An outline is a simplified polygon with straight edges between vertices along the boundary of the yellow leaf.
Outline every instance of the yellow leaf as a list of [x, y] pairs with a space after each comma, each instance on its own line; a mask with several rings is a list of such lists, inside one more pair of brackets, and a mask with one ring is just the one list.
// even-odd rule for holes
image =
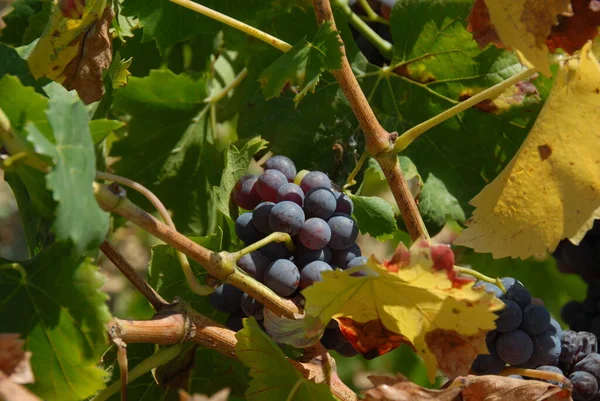
[[102, 15], [106, 4], [106, 0], [87, 0], [82, 10], [74, 12], [80, 18], [70, 18], [65, 15], [59, 6], [55, 2], [51, 17], [43, 33], [29, 57], [28, 62], [31, 73], [35, 78], [46, 77], [62, 84], [65, 79], [63, 73], [68, 64], [80, 54], [83, 43], [83, 36]]
[[[371, 257], [368, 262], [369, 275], [361, 277], [352, 276], [358, 268], [322, 273], [323, 280], [302, 291], [306, 299], [305, 314], [305, 330], [308, 336], [324, 329], [333, 316], [342, 323], [352, 320], [359, 325], [369, 322], [381, 322], [384, 329], [401, 336], [411, 344], [427, 365], [429, 381], [434, 381], [439, 364], [435, 355], [444, 355], [439, 348], [445, 343], [435, 336], [446, 333], [458, 333], [465, 336], [478, 336], [494, 328], [496, 316], [493, 312], [502, 308], [503, 304], [491, 294], [472, 288], [473, 282], [458, 278], [452, 267], [453, 257], [450, 261], [450, 271], [436, 266], [435, 246], [449, 248], [444, 245], [430, 245], [418, 241], [411, 249], [409, 265], [388, 264], [387, 269]], [[482, 340], [473, 345], [476, 349], [468, 366], [472, 363], [477, 353], [488, 353]], [[430, 346], [434, 342], [438, 353], [433, 353]], [[366, 336], [373, 334], [367, 331]]]
[[600, 104], [600, 65], [591, 52], [589, 42], [583, 49], [579, 60], [571, 58], [560, 70], [551, 93], [531, 131], [516, 155], [496, 179], [486, 186], [470, 203], [476, 207], [471, 222], [454, 243], [470, 247], [479, 252], [491, 252], [495, 258], [510, 256], [524, 258], [554, 250], [561, 239], [581, 237], [581, 230], [586, 231], [593, 213], [600, 207]]
[[521, 52], [524, 57], [534, 66], [547, 76], [551, 75], [548, 59], [549, 50], [545, 42], [546, 37], [550, 34], [552, 26], [558, 23], [558, 15], [571, 15], [571, 5], [570, 0], [484, 0], [489, 10], [490, 19], [503, 43]]

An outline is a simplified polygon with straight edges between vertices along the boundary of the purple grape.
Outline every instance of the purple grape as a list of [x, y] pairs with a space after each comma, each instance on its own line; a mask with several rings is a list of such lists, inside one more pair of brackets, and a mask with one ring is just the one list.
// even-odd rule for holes
[[477, 281], [473, 286], [473, 288], [476, 288], [483, 287], [484, 291], [490, 293], [492, 293], [498, 298], [502, 297], [504, 293], [503, 292], [498, 286], [492, 283], [480, 281]]
[[300, 243], [296, 248], [296, 261], [299, 266], [304, 266], [309, 263], [318, 260], [328, 263], [331, 261], [332, 251], [327, 247], [317, 250], [308, 249]]
[[500, 279], [507, 292], [514, 284], [519, 284], [522, 286], [524, 285], [519, 281], [516, 279], [512, 277], [504, 277]]
[[236, 287], [226, 283], [216, 288], [214, 292], [208, 296], [209, 301], [213, 307], [219, 311], [226, 313], [234, 313], [241, 310], [240, 304], [243, 292]]
[[304, 209], [308, 217], [318, 217], [327, 220], [333, 215], [336, 209], [336, 201], [335, 196], [331, 190], [326, 188], [313, 188], [306, 195], [304, 203]]
[[252, 222], [258, 231], [264, 234], [269, 234], [273, 232], [269, 224], [269, 218], [270, 212], [273, 207], [276, 204], [272, 202], [262, 202], [256, 206], [252, 214]]
[[264, 169], [274, 169], [279, 171], [283, 173], [289, 182], [293, 182], [294, 179], [297, 173], [296, 171], [296, 167], [292, 160], [285, 156], [279, 155], [275, 155], [268, 159], [264, 164]]
[[288, 181], [284, 174], [277, 170], [271, 169], [263, 172], [258, 178], [256, 185], [257, 190], [259, 194], [264, 201], [276, 202], [277, 192], [281, 186], [285, 185]]
[[263, 306], [256, 300], [246, 293], [243, 293], [241, 300], [241, 304], [240, 302], [242, 312], [248, 317], [255, 317], [256, 320], [259, 321], [264, 319], [263, 310]]
[[325, 271], [333, 271], [330, 265], [324, 262], [320, 261], [314, 261], [304, 266], [300, 274], [300, 288], [305, 288], [309, 286], [318, 281], [322, 281], [321, 273]]
[[258, 176], [254, 175], [245, 175], [238, 180], [235, 185], [233, 189], [233, 199], [236, 204], [244, 209], [248, 210], [252, 210], [261, 200], [256, 187]]
[[242, 312], [237, 312], [235, 313], [230, 315], [227, 319], [225, 323], [225, 326], [231, 330], [236, 332], [242, 329], [243, 329], [243, 319], [247, 316]]
[[569, 376], [569, 380], [570, 380], [573, 386], [573, 391], [572, 396], [574, 401], [585, 401], [590, 400], [597, 394], [598, 390], [598, 383], [595, 377], [589, 373], [580, 371], [574, 372]]
[[329, 219], [328, 223], [331, 229], [331, 238], [329, 246], [332, 250], [341, 250], [348, 249], [355, 242], [358, 235], [358, 230], [356, 222], [352, 219], [343, 215], [336, 215]]
[[259, 251], [254, 251], [241, 257], [237, 262], [237, 266], [241, 268], [245, 272], [258, 281], [262, 282], [264, 279], [264, 273], [268, 266], [271, 262], [268, 257], [264, 255]]
[[300, 230], [305, 220], [305, 214], [301, 207], [295, 203], [288, 201], [282, 201], [284, 202], [277, 203], [271, 210], [269, 217], [269, 224], [272, 230], [276, 232], [284, 232], [289, 234], [292, 236], [296, 235]]
[[578, 301], [572, 300], [562, 306], [561, 313], [561, 317], [566, 323], [570, 325], [574, 320], [575, 315], [582, 311], [582, 303]]
[[500, 359], [497, 352], [495, 347], [491, 347], [489, 350], [490, 354], [481, 354], [477, 356], [471, 367], [472, 372], [478, 375], [497, 375], [503, 370], [506, 365], [504, 361]]
[[320, 187], [324, 187], [330, 189], [332, 188], [331, 182], [329, 178], [325, 173], [318, 171], [311, 171], [303, 177], [300, 186], [304, 193], [307, 194], [311, 189]]
[[594, 353], [598, 353], [598, 347], [597, 340], [596, 336], [592, 333], [584, 331], [581, 331], [576, 334], [581, 340], [581, 347], [575, 357], [575, 362], [579, 362], [587, 356]]
[[289, 296], [295, 292], [298, 287], [300, 279], [300, 273], [296, 265], [292, 262], [286, 259], [278, 259], [270, 265], [265, 273], [264, 284], [280, 296]]
[[571, 330], [563, 331], [563, 335], [561, 341], [561, 354], [559, 358], [560, 362], [568, 366], [576, 362], [576, 357], [580, 350], [583, 346], [582, 338], [578, 336], [576, 332]]
[[[354, 267], [363, 266], [367, 264], [368, 258], [364, 256], [360, 256], [353, 259], [347, 264], [346, 269], [349, 269]], [[355, 274], [350, 274], [353, 275]]]
[[540, 334], [547, 330], [550, 324], [551, 316], [545, 306], [530, 304], [523, 309], [523, 314], [520, 329], [533, 336]]
[[559, 323], [553, 318], [551, 318], [550, 327], [547, 329], [554, 334], [560, 339], [562, 338], [562, 329]]
[[528, 306], [531, 302], [531, 295], [527, 289], [521, 285], [517, 284], [510, 287], [507, 291], [505, 297], [509, 300], [513, 301], [518, 304], [522, 308]]
[[238, 237], [247, 245], [249, 245], [263, 238], [263, 234], [261, 234], [252, 222], [253, 213], [249, 212], [241, 215], [236, 219], [235, 226], [235, 231]]
[[[537, 370], [556, 373], [562, 375], [564, 375], [563, 371], [559, 368], [555, 366], [549, 365], [541, 365], [543, 366], [539, 366], [535, 369]], [[543, 379], [538, 379], [536, 380], [541, 380], [549, 383], [555, 385], [562, 387], [563, 383], [558, 381]]]
[[331, 238], [331, 230], [327, 222], [319, 218], [313, 217], [315, 218], [310, 218], [304, 222], [298, 234], [298, 238], [305, 247], [312, 250], [320, 250], [327, 246]]
[[347, 344], [347, 342], [345, 338], [338, 327], [333, 328], [329, 328], [325, 330], [323, 335], [320, 340], [322, 344], [326, 349], [331, 350], [335, 350]]
[[286, 201], [290, 201], [295, 203], [302, 207], [303, 206], [305, 197], [303, 192], [299, 186], [295, 184], [291, 183], [287, 183], [282, 186], [278, 189], [276, 198], [277, 202]]
[[345, 269], [350, 261], [362, 255], [361, 251], [358, 245], [354, 242], [348, 249], [340, 250], [333, 250], [332, 255], [331, 262], [340, 268]]
[[261, 248], [261, 252], [272, 261], [280, 259], [286, 259], [290, 258], [291, 254], [287, 248], [284, 243], [272, 242]]
[[596, 353], [592, 353], [587, 356], [580, 361], [574, 366], [573, 371], [584, 371], [589, 373], [593, 375], [596, 379], [596, 380], [600, 382], [600, 354]]
[[536, 365], [553, 365], [557, 363], [561, 352], [561, 344], [560, 340], [556, 335], [549, 331], [547, 331], [539, 335], [532, 337], [533, 349], [533, 353], [531, 359]]
[[353, 202], [349, 196], [342, 192], [337, 191], [333, 189], [333, 192], [336, 198], [336, 206], [335, 213], [342, 213], [350, 215], [354, 212], [354, 206]]
[[532, 341], [529, 335], [523, 331], [518, 329], [510, 332], [499, 334], [496, 344], [496, 349], [500, 358], [505, 362], [511, 365], [518, 365], [527, 362], [530, 358], [533, 352], [533, 346]]
[[510, 300], [504, 300], [505, 308], [497, 312], [498, 317], [496, 321], [496, 330], [501, 333], [504, 333], [512, 331], [516, 329], [520, 326], [522, 319], [522, 310], [518, 304]]

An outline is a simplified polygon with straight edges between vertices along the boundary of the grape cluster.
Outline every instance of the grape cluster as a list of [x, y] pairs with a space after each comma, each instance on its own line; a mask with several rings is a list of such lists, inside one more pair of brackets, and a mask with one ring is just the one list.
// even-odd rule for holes
[[[501, 279], [506, 290], [506, 294], [496, 285], [479, 281], [475, 286], [483, 286], [486, 291], [493, 293], [505, 303], [505, 308], [497, 312], [496, 329], [488, 332], [486, 339], [489, 354], [478, 355], [471, 368], [474, 374], [498, 374], [508, 365], [516, 367], [552, 372], [567, 376], [573, 385], [573, 400], [578, 401], [600, 401], [600, 392], [598, 386], [600, 382], [600, 356], [598, 352], [597, 339], [595, 335], [587, 331], [563, 331], [557, 321], [553, 318], [540, 300], [532, 296], [522, 284], [513, 278], [506, 277]], [[553, 384], [562, 386], [562, 383], [549, 381]], [[517, 374], [511, 377], [524, 378]]]
[[600, 280], [592, 282], [588, 285], [587, 296], [583, 302], [573, 300], [564, 305], [561, 311], [561, 317], [569, 325], [572, 330], [579, 331], [587, 331], [591, 332], [598, 337], [600, 337]]
[[574, 245], [567, 239], [562, 240], [557, 247], [553, 254], [554, 258], [556, 259], [559, 270], [564, 273], [574, 273], [580, 275], [586, 282], [590, 283], [600, 279], [600, 220], [596, 220], [592, 228], [587, 232], [585, 236], [578, 245]]
[[[242, 257], [237, 263], [238, 267], [282, 297], [293, 297], [299, 291], [322, 279], [321, 272], [364, 265], [366, 260], [356, 242], [358, 231], [357, 222], [351, 217], [354, 207], [352, 200], [344, 193], [335, 189], [329, 177], [324, 172], [303, 170], [297, 173], [295, 164], [288, 157], [277, 155], [264, 162], [264, 172], [259, 175], [247, 175], [238, 180], [232, 192], [233, 201], [243, 209], [252, 211], [241, 214], [235, 222], [235, 233], [245, 245], [250, 245], [274, 232], [288, 233], [292, 237], [296, 250], [292, 254], [283, 243], [271, 243]], [[222, 284], [209, 298], [215, 309], [231, 314], [226, 325], [233, 330], [241, 329], [243, 317], [254, 316], [259, 322], [263, 320], [263, 307], [249, 295], [228, 284]], [[340, 332], [337, 322], [331, 321], [321, 341], [329, 349], [334, 349], [343, 355], [349, 356], [356, 353]]]

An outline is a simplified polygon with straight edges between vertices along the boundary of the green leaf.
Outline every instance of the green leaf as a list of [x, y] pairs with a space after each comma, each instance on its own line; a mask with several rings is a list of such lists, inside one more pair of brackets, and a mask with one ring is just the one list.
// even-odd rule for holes
[[[117, 92], [113, 106], [114, 111], [128, 114], [132, 117], [128, 124], [128, 136], [114, 143], [110, 155], [121, 158], [113, 167], [118, 174], [139, 182], [155, 193], [173, 214], [174, 223], [181, 232], [203, 235], [214, 231], [216, 219], [214, 198], [211, 186], [217, 185], [222, 166], [221, 156], [211, 144], [214, 133], [210, 121], [209, 106], [202, 102], [207, 96], [205, 79], [196, 80], [186, 75], [177, 75], [167, 70], [153, 70], [147, 78], [130, 78], [128, 85]], [[149, 210], [153, 206], [142, 196], [130, 191], [129, 195], [133, 201]]]
[[0, 265], [0, 293], [4, 294], [0, 303], [0, 332], [10, 332], [21, 333], [26, 340], [26, 349], [32, 353], [31, 364], [36, 381], [29, 388], [41, 398], [69, 401], [78, 401], [92, 395], [103, 387], [106, 374], [97, 364], [106, 348], [106, 334], [105, 325], [111, 317], [106, 304], [107, 296], [98, 290], [104, 281], [98, 273], [97, 267], [73, 253], [73, 249], [63, 244], [54, 244], [32, 259], [19, 263]]
[[230, 217], [229, 208], [229, 202], [230, 194], [235, 184], [242, 176], [246, 174], [248, 166], [254, 154], [265, 148], [268, 142], [258, 137], [251, 139], [244, 143], [240, 149], [232, 144], [227, 149], [225, 157], [225, 168], [221, 177], [221, 182], [219, 187], [214, 187], [214, 191], [217, 201], [217, 207], [225, 216]]
[[125, 125], [121, 122], [116, 120], [100, 119], [89, 121], [90, 135], [91, 133], [92, 142], [96, 145], [103, 141], [107, 135], [108, 135], [113, 131]]
[[329, 389], [323, 382], [318, 384], [306, 379], [287, 361], [283, 352], [258, 325], [254, 318], [244, 319], [244, 328], [235, 334], [238, 341], [235, 348], [237, 357], [250, 369], [250, 375], [253, 379], [246, 393], [246, 397], [248, 401], [292, 400], [296, 401], [309, 400], [335, 400]]
[[16, 50], [4, 44], [0, 43], [0, 78], [2, 78], [6, 75], [12, 75], [17, 77], [25, 86], [34, 86], [36, 82], [32, 75], [30, 73], [27, 61], [21, 58]]
[[5, 29], [0, 29], [0, 40], [5, 43], [14, 46], [18, 46], [22, 45], [25, 32], [29, 25], [30, 18], [42, 11], [45, 1], [41, 0], [17, 0], [12, 5], [12, 11], [3, 18], [6, 25]]
[[[148, 283], [162, 296], [169, 302], [178, 297], [186, 301], [198, 312], [220, 322], [225, 322], [227, 315], [226, 315], [215, 310], [208, 301], [208, 297], [203, 297], [194, 293], [188, 286], [180, 264], [174, 249], [166, 245], [156, 245], [152, 247], [152, 255], [148, 270]], [[189, 238], [202, 245], [212, 250], [218, 251], [222, 240], [222, 230], [218, 227], [216, 233], [203, 237], [193, 237]], [[192, 260], [190, 260], [191, 267], [200, 282], [204, 283], [208, 275], [206, 271], [198, 264]]]
[[429, 175], [420, 193], [418, 208], [426, 223], [432, 223], [438, 228], [442, 227], [449, 220], [453, 220], [462, 223], [465, 219], [465, 215], [458, 201], [453, 195], [449, 193], [444, 183], [432, 174]]
[[340, 69], [342, 55], [337, 31], [333, 30], [329, 21], [321, 25], [310, 43], [304, 38], [271, 65], [264, 71], [259, 79], [265, 96], [267, 100], [278, 97], [287, 85], [290, 85], [293, 92], [297, 93], [293, 100], [297, 108], [299, 103], [309, 91], [314, 93], [316, 87], [319, 82], [322, 72]]
[[370, 197], [351, 195], [350, 196], [354, 204], [354, 211], [353, 216], [357, 221], [360, 232], [364, 234], [368, 234], [382, 242], [393, 237], [394, 232], [398, 229], [396, 223], [392, 206], [386, 201], [378, 197]]
[[46, 176], [47, 187], [53, 192], [53, 198], [57, 202], [56, 217], [53, 227], [58, 239], [71, 239], [79, 252], [94, 247], [103, 241], [108, 229], [108, 214], [100, 208], [93, 193], [92, 184], [95, 179], [95, 155], [88, 122], [88, 114], [85, 105], [77, 98], [72, 96], [59, 84], [52, 84], [47, 87], [51, 94], [47, 115], [56, 143], [50, 142], [32, 121], [27, 124], [28, 140], [32, 143], [38, 153], [50, 157], [54, 166]]

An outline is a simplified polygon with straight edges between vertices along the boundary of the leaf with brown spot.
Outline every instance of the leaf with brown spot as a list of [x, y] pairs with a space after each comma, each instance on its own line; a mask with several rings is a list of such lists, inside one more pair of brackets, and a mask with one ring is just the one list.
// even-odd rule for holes
[[375, 387], [366, 391], [364, 401], [457, 401], [461, 401], [461, 387], [451, 387], [440, 390], [428, 389], [411, 382], [404, 376], [398, 374], [397, 377], [381, 376], [370, 376], [368, 377]]
[[552, 28], [552, 31], [547, 38], [546, 43], [551, 52], [555, 52], [558, 47], [571, 54], [583, 47], [587, 41], [595, 38], [598, 34], [598, 28], [600, 25], [600, 2], [597, 0], [571, 0], [574, 16], [560, 19], [560, 23]]
[[3, 372], [13, 382], [21, 384], [33, 383], [35, 381], [30, 363], [31, 353], [23, 351], [25, 340], [20, 339], [20, 335], [15, 333], [0, 333], [0, 372]]
[[427, 334], [426, 341], [428, 346], [438, 361], [440, 370], [444, 372], [445, 376], [451, 379], [468, 374], [475, 358], [481, 353], [487, 351], [487, 347], [485, 339], [485, 332], [481, 331], [475, 335], [469, 336], [461, 334], [455, 331], [438, 329]]

